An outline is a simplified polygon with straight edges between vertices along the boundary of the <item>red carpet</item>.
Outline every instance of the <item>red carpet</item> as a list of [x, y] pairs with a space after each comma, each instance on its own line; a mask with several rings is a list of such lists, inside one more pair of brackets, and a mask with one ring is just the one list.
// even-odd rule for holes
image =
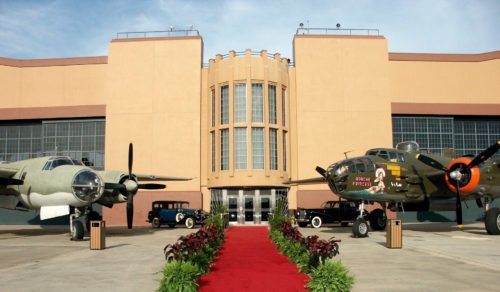
[[268, 238], [269, 234], [266, 226], [255, 226], [253, 227], [231, 227], [225, 232], [226, 240], [210, 272], [199, 279], [200, 291], [274, 291], [303, 291], [307, 290], [305, 286], [308, 280], [308, 276], [299, 272], [296, 264], [288, 262], [288, 258], [280, 254], [273, 242]]

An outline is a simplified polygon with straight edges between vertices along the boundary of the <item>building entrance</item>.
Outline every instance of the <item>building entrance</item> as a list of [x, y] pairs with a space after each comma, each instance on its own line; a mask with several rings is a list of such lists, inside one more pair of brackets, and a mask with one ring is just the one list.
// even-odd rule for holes
[[[227, 209], [229, 213], [229, 222], [235, 224], [257, 224], [266, 223], [269, 219], [269, 214], [275, 206], [277, 199], [284, 196], [286, 199], [287, 189], [258, 189], [246, 190], [224, 189], [222, 190], [212, 190], [212, 202], [218, 198]], [[214, 194], [220, 194], [223, 196], [218, 196]]]

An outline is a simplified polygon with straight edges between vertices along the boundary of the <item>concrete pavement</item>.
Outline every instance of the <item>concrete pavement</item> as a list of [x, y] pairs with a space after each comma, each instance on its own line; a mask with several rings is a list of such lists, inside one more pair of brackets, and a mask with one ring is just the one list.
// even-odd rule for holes
[[[165, 263], [162, 252], [165, 245], [174, 242], [178, 237], [195, 231], [181, 227], [154, 229], [147, 227], [138, 227], [130, 231], [125, 228], [107, 228], [106, 250], [89, 250], [89, 241], [71, 242], [66, 228], [48, 228], [42, 229], [30, 227], [0, 226], [0, 285], [2, 291], [137, 291], [155, 291], [158, 287], [162, 268]], [[299, 228], [305, 236], [315, 234], [325, 239], [334, 236], [341, 239], [339, 259], [348, 267], [356, 279], [354, 291], [500, 291], [500, 236], [488, 236], [482, 223], [467, 224], [462, 232], [449, 223], [433, 223], [429, 224], [403, 224], [403, 249], [389, 249], [385, 247], [385, 232], [370, 232], [369, 238], [352, 238], [350, 227], [329, 226], [316, 229], [310, 228]]]

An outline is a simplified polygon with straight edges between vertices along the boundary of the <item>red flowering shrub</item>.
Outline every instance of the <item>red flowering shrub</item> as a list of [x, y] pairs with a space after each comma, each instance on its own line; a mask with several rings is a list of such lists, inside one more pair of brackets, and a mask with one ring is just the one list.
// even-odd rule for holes
[[328, 240], [319, 240], [317, 235], [312, 236], [304, 237], [300, 232], [297, 227], [293, 227], [290, 221], [283, 221], [280, 226], [280, 230], [287, 239], [294, 242], [300, 242], [308, 252], [310, 259], [309, 264], [313, 267], [318, 267], [320, 263], [324, 263], [326, 259], [331, 258], [339, 254], [339, 247], [338, 243], [340, 240], [333, 239], [333, 237]]
[[218, 247], [222, 240], [224, 235], [222, 231], [218, 229], [215, 225], [209, 224], [210, 225], [205, 225], [196, 232], [180, 237], [175, 244], [169, 244], [165, 246], [164, 251], [165, 257], [168, 262], [172, 261], [174, 259], [180, 261], [187, 261], [197, 253], [200, 253], [204, 247]]

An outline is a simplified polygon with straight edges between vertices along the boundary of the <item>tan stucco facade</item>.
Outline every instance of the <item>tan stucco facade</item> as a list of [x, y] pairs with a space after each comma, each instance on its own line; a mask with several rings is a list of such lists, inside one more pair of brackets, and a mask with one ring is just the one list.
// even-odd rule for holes
[[[0, 120], [21, 120], [78, 117], [106, 117], [105, 166], [106, 170], [127, 170], [127, 143], [134, 142], [134, 172], [194, 178], [186, 182], [167, 182], [168, 190], [143, 192], [136, 197], [134, 225], [143, 225], [152, 200], [189, 198], [195, 207], [210, 208], [210, 188], [288, 188], [289, 208], [334, 198], [324, 183], [288, 187], [284, 181], [317, 177], [314, 170], [317, 165], [324, 167], [344, 157], [344, 152], [350, 151], [349, 156], [361, 155], [371, 147], [392, 147], [391, 115], [395, 113], [410, 113], [421, 114], [433, 110], [443, 114], [500, 115], [500, 51], [474, 55], [389, 53], [387, 39], [381, 36], [296, 35], [293, 41], [293, 64], [278, 54], [271, 55], [264, 51], [256, 53], [249, 50], [214, 56], [207, 66], [203, 66], [203, 41], [201, 36], [133, 39], [117, 39], [110, 42], [108, 56], [98, 57], [34, 60], [19, 60], [0, 58]], [[234, 128], [247, 128], [247, 170], [235, 169]], [[263, 169], [252, 169], [252, 127], [264, 128], [265, 161]], [[246, 119], [243, 123], [234, 121], [234, 84], [246, 83]], [[264, 98], [264, 122], [252, 122], [252, 83], [262, 83]], [[220, 171], [220, 132], [223, 128], [229, 130], [229, 169]], [[104, 216], [110, 225], [125, 225], [123, 204], [112, 209], [104, 208]], [[220, 124], [220, 90], [226, 84], [229, 89], [229, 122]], [[277, 170], [271, 169], [269, 161], [269, 133], [272, 129], [277, 133]], [[269, 121], [269, 84], [276, 87], [276, 123]], [[212, 104], [212, 89], [215, 95], [215, 108]], [[212, 124], [212, 111], [215, 115], [216, 124]], [[212, 152], [216, 164], [213, 172]], [[212, 135], [215, 139], [213, 150]]]

